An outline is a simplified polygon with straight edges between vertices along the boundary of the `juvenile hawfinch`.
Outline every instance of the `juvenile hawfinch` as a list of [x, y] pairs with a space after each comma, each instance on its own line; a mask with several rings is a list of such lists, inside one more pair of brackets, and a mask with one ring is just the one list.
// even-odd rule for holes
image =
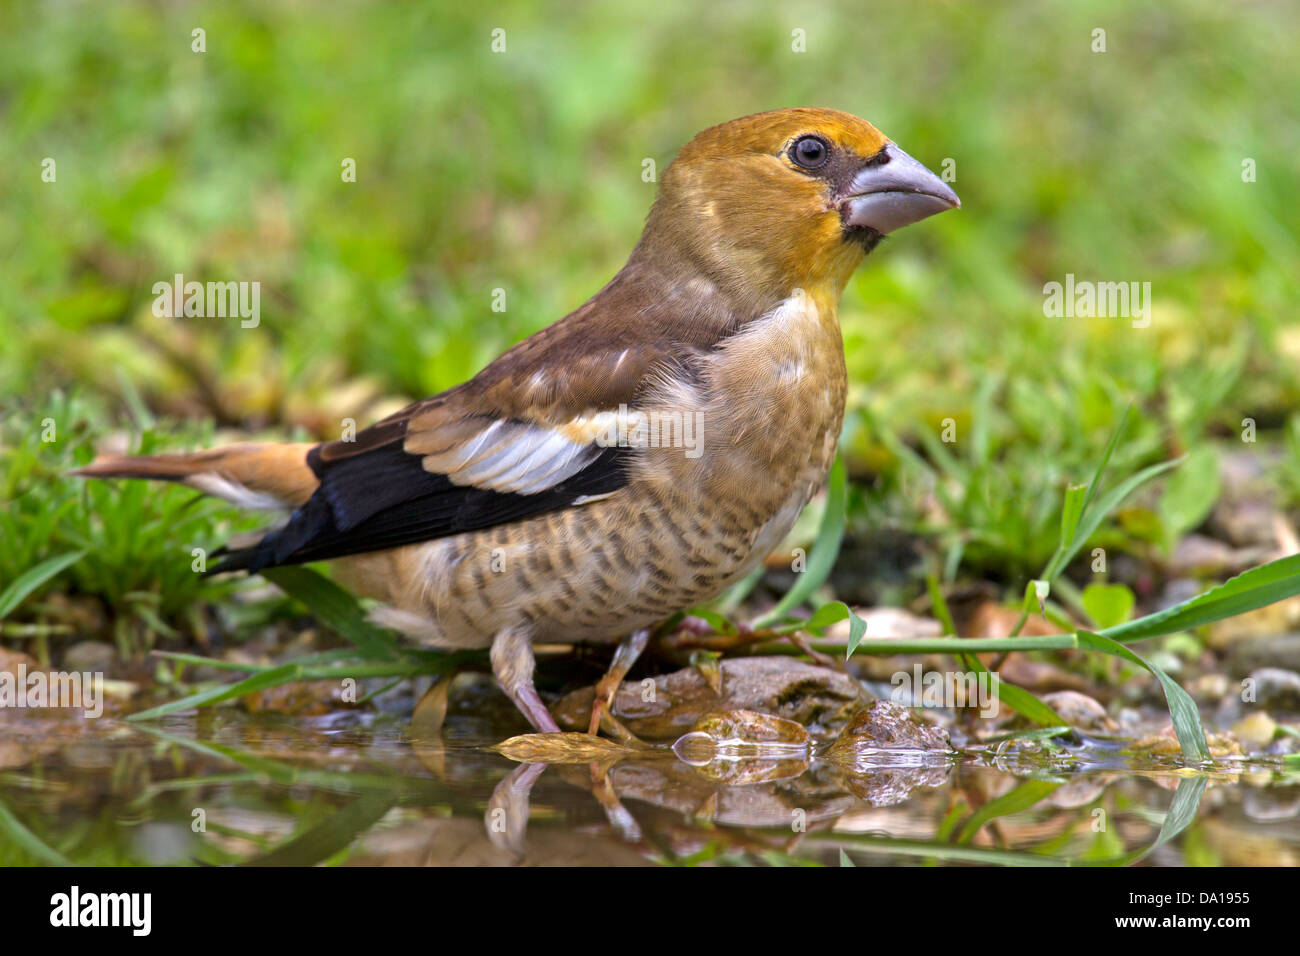
[[666, 171], [640, 240], [617, 276], [577, 310], [510, 349], [467, 382], [390, 416], [348, 439], [314, 444], [241, 444], [188, 454], [98, 460], [82, 475], [173, 480], [244, 505], [273, 504], [292, 512], [286, 523], [252, 547], [226, 552], [218, 570], [249, 570], [328, 559], [342, 583], [383, 603], [376, 620], [434, 648], [489, 648], [493, 670], [502, 687], [539, 732], [559, 729], [533, 686], [533, 642], [623, 642], [600, 689], [592, 729], [657, 622], [717, 595], [746, 575], [780, 542], [828, 473], [845, 408], [846, 373], [836, 307], [849, 276], [887, 232], [960, 205], [954, 191], [866, 121], [828, 109], [786, 109], [748, 116], [704, 130], [683, 148]]

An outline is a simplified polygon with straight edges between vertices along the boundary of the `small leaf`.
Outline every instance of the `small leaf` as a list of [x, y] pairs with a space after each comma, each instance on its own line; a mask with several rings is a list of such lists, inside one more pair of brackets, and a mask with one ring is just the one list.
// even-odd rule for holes
[[707, 608], [695, 608], [690, 611], [691, 616], [699, 618], [711, 626], [716, 633], [724, 635], [737, 633], [737, 628], [731, 621], [721, 614]]
[[850, 624], [850, 631], [849, 640], [847, 644], [846, 661], [857, 648], [866, 634], [868, 629], [867, 622], [853, 613], [851, 609], [844, 605]]
[[821, 606], [806, 620], [800, 625], [801, 629], [818, 631], [848, 618], [851, 610], [843, 602], [835, 601]]
[[1104, 629], [1120, 625], [1129, 620], [1135, 605], [1135, 596], [1129, 588], [1122, 584], [1099, 584], [1090, 584], [1083, 592], [1081, 598], [1084, 609], [1098, 628]]

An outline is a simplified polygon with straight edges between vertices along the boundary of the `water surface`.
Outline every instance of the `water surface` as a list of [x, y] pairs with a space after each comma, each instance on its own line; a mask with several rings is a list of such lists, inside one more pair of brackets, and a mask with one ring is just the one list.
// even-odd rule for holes
[[1049, 750], [1016, 744], [953, 756], [878, 754], [847, 770], [815, 760], [770, 760], [690, 766], [666, 751], [608, 764], [518, 764], [487, 749], [502, 737], [482, 720], [451, 717], [434, 737], [413, 733], [408, 715], [349, 711], [311, 718], [249, 713], [227, 707], [140, 725], [111, 717], [91, 722], [64, 714], [0, 714], [0, 863], [74, 862], [79, 864], [614, 865], [713, 864], [1069, 865], [1294, 864], [1300, 861], [1300, 774], [1276, 764], [1229, 763], [1211, 772], [1194, 772], [1153, 757], [1137, 763], [1107, 741], [1077, 740]]

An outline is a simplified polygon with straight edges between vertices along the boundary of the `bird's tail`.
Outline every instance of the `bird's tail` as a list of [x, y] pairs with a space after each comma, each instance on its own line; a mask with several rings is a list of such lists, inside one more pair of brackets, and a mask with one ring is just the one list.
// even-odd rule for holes
[[177, 482], [232, 502], [242, 507], [257, 509], [276, 509], [297, 508], [306, 502], [318, 485], [318, 479], [307, 463], [307, 452], [314, 446], [309, 443], [241, 443], [193, 453], [101, 458], [71, 473], [87, 477], [152, 479]]

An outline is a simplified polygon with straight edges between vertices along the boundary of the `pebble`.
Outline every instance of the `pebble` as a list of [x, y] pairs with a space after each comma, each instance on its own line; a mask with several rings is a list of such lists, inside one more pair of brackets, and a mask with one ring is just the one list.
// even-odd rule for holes
[[1251, 672], [1249, 678], [1254, 684], [1255, 704], [1269, 711], [1300, 712], [1300, 674], [1293, 671], [1274, 667], [1266, 667]]
[[1255, 751], [1263, 750], [1271, 741], [1276, 731], [1277, 725], [1267, 713], [1260, 711], [1245, 717], [1232, 726], [1232, 732], [1249, 750]]
[[110, 673], [115, 669], [118, 662], [118, 653], [112, 645], [99, 641], [87, 640], [71, 645], [62, 655], [61, 669], [70, 672]]

